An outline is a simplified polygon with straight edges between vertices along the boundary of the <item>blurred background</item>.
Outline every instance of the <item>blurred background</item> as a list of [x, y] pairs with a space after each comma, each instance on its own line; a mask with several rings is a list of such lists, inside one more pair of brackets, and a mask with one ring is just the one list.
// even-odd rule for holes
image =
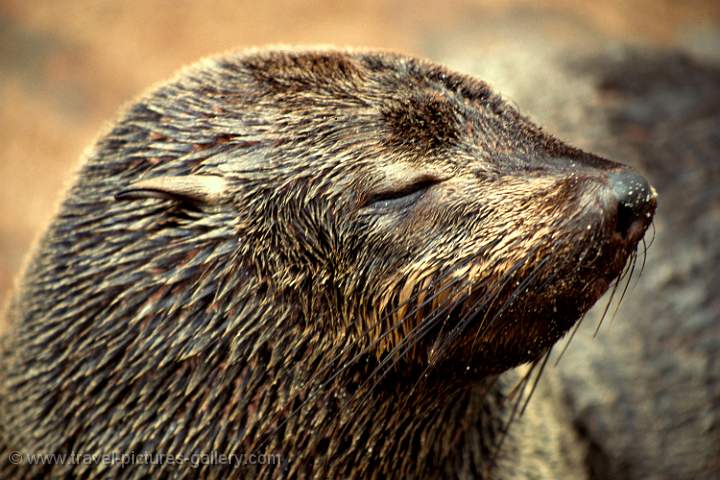
[[[717, 57], [720, 53], [720, 2], [647, 0], [591, 2], [579, 1], [452, 1], [378, 0], [340, 1], [318, 0], [305, 2], [288, 0], [240, 1], [127, 0], [123, 1], [55, 0], [1, 1], [0, 6], [0, 187], [0, 299], [5, 300], [29, 247], [47, 222], [82, 155], [82, 151], [126, 103], [185, 64], [206, 55], [229, 49], [275, 43], [324, 43], [385, 48], [423, 56], [460, 68], [471, 60], [476, 63], [512, 51], [564, 48], [587, 50], [616, 41], [661, 46], [681, 45], [698, 56]], [[532, 77], [532, 63], [516, 74]]]

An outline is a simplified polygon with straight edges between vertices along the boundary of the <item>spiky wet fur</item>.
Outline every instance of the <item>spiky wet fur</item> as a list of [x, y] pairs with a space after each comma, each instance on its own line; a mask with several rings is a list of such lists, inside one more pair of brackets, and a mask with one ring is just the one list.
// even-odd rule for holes
[[[502, 435], [514, 404], [505, 400], [509, 380], [496, 375], [519, 364], [540, 359], [601, 294], [590, 287], [596, 279], [613, 281], [635, 246], [613, 243], [608, 211], [600, 193], [605, 173], [618, 165], [578, 151], [544, 133], [478, 81], [423, 61], [391, 54], [323, 51], [260, 51], [208, 59], [188, 69], [132, 106], [95, 146], [33, 258], [10, 312], [11, 332], [4, 340], [0, 378], [0, 437], [7, 451], [42, 453], [280, 453], [281, 465], [183, 468], [155, 464], [122, 469], [105, 465], [54, 465], [25, 470], [0, 462], [0, 471], [10, 476], [138, 477], [172, 471], [179, 477], [274, 476], [330, 478], [447, 476], [505, 478], [523, 474], [513, 458], [519, 439]], [[212, 204], [156, 199], [117, 200], [115, 195], [142, 178], [214, 174], [227, 180], [228, 194]], [[401, 207], [379, 199], [409, 177], [425, 175], [435, 180], [412, 204]]]

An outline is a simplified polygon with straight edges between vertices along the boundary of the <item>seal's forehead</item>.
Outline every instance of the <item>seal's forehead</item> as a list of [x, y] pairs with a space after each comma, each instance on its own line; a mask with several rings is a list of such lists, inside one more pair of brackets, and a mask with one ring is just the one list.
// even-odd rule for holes
[[279, 135], [307, 138], [317, 151], [334, 152], [346, 144], [355, 147], [371, 144], [374, 152], [384, 149], [424, 159], [453, 156], [451, 152], [464, 149], [472, 156], [475, 149], [486, 150], [485, 145], [490, 140], [501, 144], [514, 135], [510, 127], [517, 129], [523, 120], [516, 116], [503, 118], [505, 110], [513, 110], [485, 83], [472, 77], [454, 72], [428, 61], [390, 53], [341, 51], [265, 51], [255, 54], [231, 58], [219, 68], [240, 80], [242, 104], [269, 125]]
[[388, 53], [360, 53], [329, 51], [321, 52], [271, 52], [243, 59], [242, 64], [250, 78], [264, 94], [279, 100], [281, 105], [298, 117], [316, 115], [305, 120], [311, 122], [317, 119], [316, 111], [320, 108], [328, 108], [327, 114], [337, 115], [348, 127], [357, 122], [372, 122], [384, 136], [389, 147], [425, 151], [434, 151], [452, 147], [461, 139], [472, 109], [482, 108], [495, 97], [486, 84], [422, 60]]
[[387, 141], [390, 146], [406, 150], [417, 150], [433, 152], [450, 149], [456, 146], [460, 141], [462, 133], [460, 127], [464, 113], [458, 109], [456, 104], [445, 95], [432, 91], [419, 91], [402, 100], [388, 103], [381, 108], [381, 113], [384, 130], [387, 136]]

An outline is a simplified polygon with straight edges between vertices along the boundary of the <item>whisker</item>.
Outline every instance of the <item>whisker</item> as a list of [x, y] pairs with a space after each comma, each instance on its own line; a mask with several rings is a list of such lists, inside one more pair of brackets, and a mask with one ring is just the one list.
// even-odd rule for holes
[[513, 401], [513, 406], [508, 417], [508, 421], [504, 424], [500, 433], [500, 437], [496, 445], [490, 460], [491, 463], [494, 464], [512, 425], [517, 416], [520, 405], [522, 402], [522, 394], [530, 378], [532, 373], [539, 363], [539, 359], [532, 363], [530, 367], [520, 380], [511, 390], [507, 397]]
[[605, 306], [599, 322], [593, 334], [593, 338], [596, 337], [607, 314], [610, 306], [612, 302], [618, 288], [619, 282], [617, 278], [613, 283], [613, 287], [609, 298]]
[[[557, 367], [564, 356], [581, 325], [587, 314], [587, 311], [581, 315], [581, 316], [576, 322], [572, 329], [570, 334], [566, 342], [561, 351], [558, 355], [554, 363], [554, 366]], [[580, 264], [590, 250], [589, 246], [583, 252], [579, 259], [578, 263]]]
[[[521, 268], [533, 257], [537, 250], [535, 249], [515, 264], [499, 289], [491, 292], [488, 292], [473, 303], [466, 314], [459, 320], [458, 325], [452, 333], [438, 348], [437, 358], [441, 358], [444, 354], [451, 346], [453, 342], [467, 327], [471, 319], [477, 312], [478, 307], [486, 303], [485, 299], [493, 296], [489, 309], [499, 297], [503, 289], [514, 276], [515, 273]], [[535, 267], [528, 277], [524, 279], [494, 317], [491, 322], [505, 311], [505, 310], [525, 287], [536, 278], [544, 264], [551, 258], [547, 256]], [[482, 320], [474, 341], [476, 342], [485, 320], [487, 316]], [[431, 369], [432, 365], [430, 365], [424, 370], [423, 375]], [[456, 304], [464, 303], [464, 299]]]
[[627, 276], [627, 279], [621, 295], [612, 316], [611, 321], [615, 321], [614, 320], [617, 314], [627, 292], [634, 272], [636, 264], [637, 255], [634, 251], [629, 264], [630, 265]]
[[554, 363], [554, 366], [557, 367], [575, 336], [581, 324], [586, 316], [585, 312], [578, 320], [573, 327], [567, 341], [566, 342], [561, 351], [558, 355]]
[[[482, 330], [494, 303], [500, 296], [502, 292], [515, 275], [522, 267], [526, 265], [529, 260], [537, 251], [540, 247], [536, 247], [523, 258], [514, 264], [506, 275], [505, 279], [497, 289], [487, 292], [470, 306], [467, 310], [468, 311], [458, 323], [459, 324], [445, 343], [450, 344], [460, 335], [464, 332], [470, 322], [480, 309], [481, 304], [486, 312], [478, 327], [478, 332], [474, 341], [476, 341], [479, 334]], [[490, 297], [492, 297], [490, 304], [485, 306]]]
[[638, 278], [637, 276], [638, 281], [642, 275], [644, 271], [645, 266], [647, 257], [648, 246], [646, 243], [645, 239], [643, 237], [642, 241], [643, 247], [643, 255], [640, 270], [638, 273]]
[[[377, 370], [384, 367], [390, 362], [394, 360], [394, 363], [382, 372], [382, 376], [386, 375], [404, 355], [417, 345], [437, 324], [437, 321], [446, 313], [451, 311], [464, 302], [467, 298], [460, 298], [441, 308], [437, 313], [420, 325], [416, 327], [394, 348], [386, 356], [376, 369]], [[374, 371], [371, 376], [375, 373]]]
[[503, 304], [499, 310], [494, 314], [489, 322], [485, 321], [489, 318], [486, 313], [486, 315], [481, 322], [475, 337], [477, 339], [480, 333], [485, 327], [486, 322], [488, 328], [492, 327], [497, 320], [520, 294], [524, 293], [527, 286], [536, 279], [537, 276], [546, 262], [550, 260], [550, 257], [545, 257], [521, 283], [515, 288], [510, 296]]
[[647, 247], [649, 249], [653, 244], [655, 240], [656, 234], [655, 226], [654, 225], [654, 221], [650, 223], [650, 227], [652, 228], [652, 237]]
[[[464, 332], [472, 320], [482, 308], [477, 308], [482, 305], [486, 312], [479, 324], [473, 343], [474, 346], [483, 330], [493, 305], [507, 285], [514, 277], [515, 273], [524, 266], [533, 258], [539, 247], [529, 252], [525, 257], [517, 262], [513, 266], [503, 282], [497, 290], [487, 292], [475, 302], [471, 307], [467, 309], [467, 313], [460, 319], [456, 328], [453, 332], [443, 343], [439, 351], [439, 355], [443, 355], [448, 351], [454, 340]], [[541, 269], [550, 258], [546, 256], [516, 288], [497, 313], [493, 315], [492, 320], [489, 322], [491, 326], [495, 321], [525, 288], [528, 284], [534, 280]], [[490, 304], [486, 306], [486, 299], [492, 297]]]
[[529, 403], [535, 391], [552, 351], [552, 345], [544, 355], [539, 369], [530, 391], [526, 398], [523, 406], [520, 412], [520, 417], [524, 414]]

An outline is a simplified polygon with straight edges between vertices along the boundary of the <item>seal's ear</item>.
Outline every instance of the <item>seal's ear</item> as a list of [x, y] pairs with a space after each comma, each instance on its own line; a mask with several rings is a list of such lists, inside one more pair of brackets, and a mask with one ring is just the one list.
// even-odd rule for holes
[[115, 194], [115, 200], [129, 200], [149, 198], [167, 199], [182, 202], [188, 202], [198, 204], [216, 204], [224, 197], [227, 190], [227, 183], [222, 177], [209, 175], [188, 175], [186, 176], [166, 176], [150, 178], [133, 183], [127, 188]]

